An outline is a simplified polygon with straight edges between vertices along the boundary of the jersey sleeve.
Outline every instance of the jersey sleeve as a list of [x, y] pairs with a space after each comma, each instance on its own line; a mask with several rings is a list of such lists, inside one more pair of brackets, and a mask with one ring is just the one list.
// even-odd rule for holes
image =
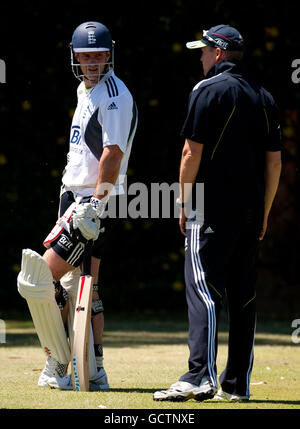
[[214, 101], [212, 95], [204, 87], [199, 94], [199, 92], [193, 91], [190, 95], [189, 99], [189, 103], [187, 115], [183, 126], [181, 132], [181, 136], [185, 138], [199, 143], [204, 144], [208, 142], [210, 138], [209, 134], [211, 118], [213, 114], [213, 110]]
[[133, 114], [133, 100], [131, 96], [125, 93], [126, 94], [121, 94], [117, 97], [113, 97], [106, 100], [106, 102], [102, 104], [102, 109], [99, 109], [99, 114], [100, 116], [99, 121], [102, 125], [102, 133], [103, 147], [111, 145], [118, 145], [122, 152], [126, 152]]
[[265, 112], [268, 132], [265, 147], [266, 151], [280, 151], [282, 148], [282, 140], [281, 133], [280, 116], [279, 109], [274, 100], [271, 100], [269, 104], [265, 109]]

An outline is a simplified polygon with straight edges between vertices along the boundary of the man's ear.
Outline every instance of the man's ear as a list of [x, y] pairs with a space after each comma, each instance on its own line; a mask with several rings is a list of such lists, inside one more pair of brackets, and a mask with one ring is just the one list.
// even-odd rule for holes
[[223, 61], [225, 58], [225, 51], [221, 50], [223, 49], [217, 48], [216, 49], [216, 62]]

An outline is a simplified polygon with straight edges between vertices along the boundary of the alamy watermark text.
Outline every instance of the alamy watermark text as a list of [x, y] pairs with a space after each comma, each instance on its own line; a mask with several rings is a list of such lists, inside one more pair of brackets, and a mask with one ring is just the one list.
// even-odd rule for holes
[[0, 83], [6, 83], [6, 64], [4, 60], [0, 59]]
[[298, 84], [300, 81], [300, 59], [294, 59], [292, 62], [291, 66], [295, 69], [292, 73], [291, 78], [293, 83]]

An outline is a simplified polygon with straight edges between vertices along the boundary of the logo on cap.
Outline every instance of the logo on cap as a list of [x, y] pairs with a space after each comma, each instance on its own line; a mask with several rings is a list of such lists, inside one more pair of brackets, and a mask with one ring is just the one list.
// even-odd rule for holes
[[95, 32], [93, 31], [88, 31], [88, 44], [95, 44], [96, 42]]
[[228, 42], [225, 41], [219, 38], [215, 38], [217, 39], [214, 39], [215, 43], [221, 47], [222, 49], [226, 50], [228, 46]]

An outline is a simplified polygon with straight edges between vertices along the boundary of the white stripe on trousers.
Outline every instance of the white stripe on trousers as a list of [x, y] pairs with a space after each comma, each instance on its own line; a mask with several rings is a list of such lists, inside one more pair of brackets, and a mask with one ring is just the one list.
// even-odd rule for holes
[[215, 351], [216, 322], [215, 304], [210, 295], [205, 279], [205, 274], [202, 266], [199, 252], [200, 248], [200, 225], [192, 225], [191, 232], [191, 256], [194, 276], [195, 282], [198, 292], [207, 308], [208, 320], [208, 361], [207, 361], [210, 378], [213, 385], [217, 387], [217, 378], [216, 373], [214, 368], [216, 356]]
[[253, 339], [252, 351], [251, 352], [249, 365], [246, 378], [246, 395], [249, 396], [250, 396], [250, 381], [252, 370], [253, 363], [254, 357], [254, 347], [255, 339], [256, 325], [256, 321], [254, 330]]
[[70, 256], [67, 260], [66, 262], [67, 262], [72, 265], [79, 259], [82, 254], [84, 250], [84, 246], [82, 243], [78, 243], [74, 249]]

